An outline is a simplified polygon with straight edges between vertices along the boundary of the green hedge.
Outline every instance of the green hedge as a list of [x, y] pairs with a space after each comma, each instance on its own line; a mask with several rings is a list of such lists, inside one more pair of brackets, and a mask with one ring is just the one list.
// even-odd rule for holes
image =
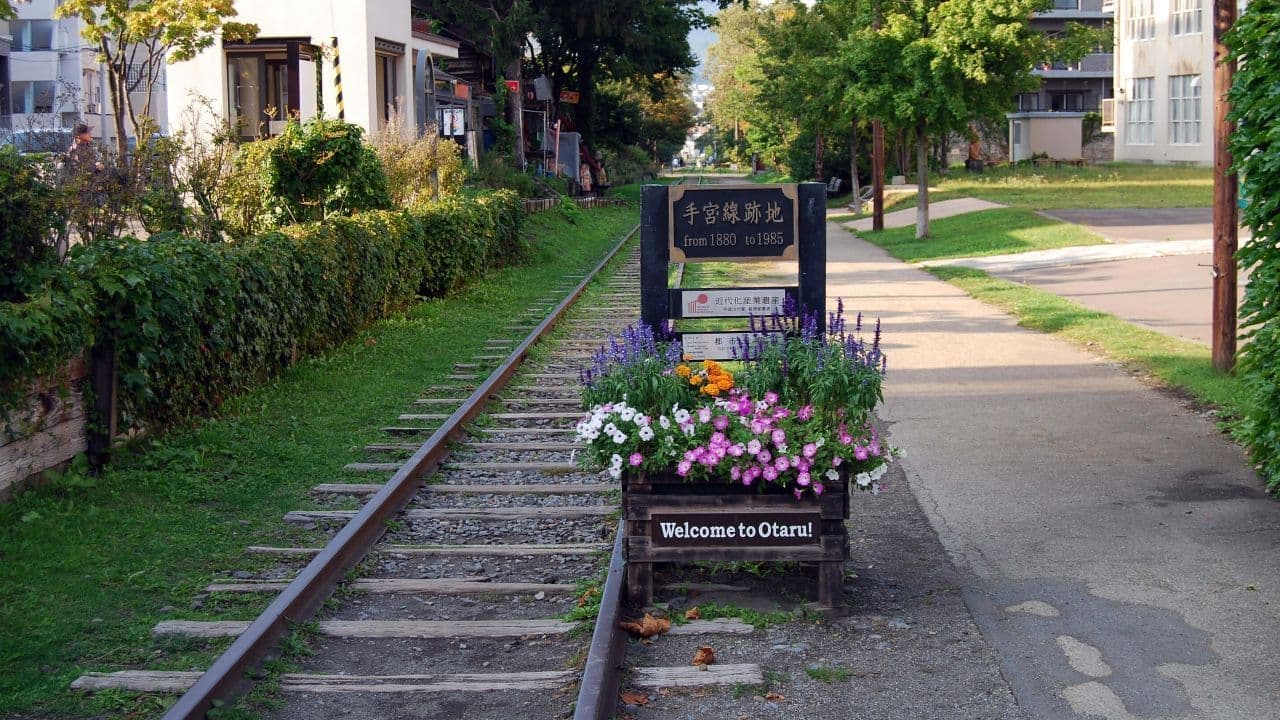
[[27, 383], [83, 351], [93, 337], [114, 338], [119, 355], [120, 393], [125, 422], [155, 427], [206, 414], [228, 397], [276, 373], [299, 357], [335, 345], [375, 320], [405, 308], [420, 295], [445, 295], [492, 266], [515, 260], [522, 254], [520, 201], [512, 192], [401, 211], [375, 211], [294, 226], [234, 243], [212, 243], [171, 235], [99, 243], [77, 251], [43, 294], [21, 304], [0, 304], [0, 409], [9, 411]]
[[1252, 239], [1239, 250], [1240, 264], [1251, 272], [1241, 309], [1241, 320], [1249, 338], [1239, 354], [1239, 371], [1251, 400], [1252, 409], [1236, 428], [1237, 435], [1245, 444], [1273, 491], [1280, 490], [1280, 134], [1280, 107], [1276, 78], [1280, 76], [1280, 0], [1254, 0], [1240, 17], [1227, 40], [1234, 56], [1241, 64], [1230, 94], [1234, 119], [1240, 124], [1230, 141], [1236, 169], [1243, 181], [1242, 194], [1246, 202], [1242, 221], [1252, 229]]

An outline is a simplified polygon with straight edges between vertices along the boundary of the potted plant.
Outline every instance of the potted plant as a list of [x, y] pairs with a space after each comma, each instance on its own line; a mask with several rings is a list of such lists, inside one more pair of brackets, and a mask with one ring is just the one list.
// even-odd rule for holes
[[834, 606], [847, 553], [848, 492], [854, 488], [877, 493], [891, 453], [869, 420], [882, 397], [881, 382], [886, 368], [877, 321], [871, 340], [863, 338], [861, 314], [848, 328], [841, 303], [821, 330], [816, 316], [800, 317], [790, 303], [769, 318], [750, 318], [751, 332], [739, 339], [731, 362], [692, 361], [668, 330], [632, 325], [601, 349], [581, 374], [587, 415], [576, 425], [583, 464], [604, 468], [622, 483], [627, 532], [628, 585], [634, 600], [650, 602], [652, 562], [691, 560], [799, 560], [819, 563], [819, 605]]

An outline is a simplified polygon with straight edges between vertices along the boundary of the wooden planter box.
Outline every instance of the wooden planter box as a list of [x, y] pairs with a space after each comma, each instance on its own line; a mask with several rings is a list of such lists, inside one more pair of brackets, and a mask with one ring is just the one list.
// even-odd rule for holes
[[749, 486], [727, 482], [689, 482], [672, 473], [625, 473], [622, 479], [623, 505], [626, 528], [624, 551], [629, 599], [636, 604], [650, 605], [653, 598], [653, 563], [700, 561], [789, 561], [816, 564], [819, 608], [832, 609], [838, 606], [843, 585], [843, 566], [848, 556], [848, 537], [845, 522], [849, 514], [847, 474], [825, 485], [825, 492], [819, 498], [808, 492], [798, 500], [791, 491], [767, 484]]

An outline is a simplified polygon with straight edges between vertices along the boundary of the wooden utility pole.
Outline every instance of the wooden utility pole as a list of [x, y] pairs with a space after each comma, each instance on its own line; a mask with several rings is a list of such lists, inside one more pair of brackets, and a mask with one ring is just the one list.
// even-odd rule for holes
[[[882, 231], [884, 227], [884, 190], [885, 156], [884, 131], [883, 123], [877, 119], [872, 122], [872, 147], [873, 231]], [[873, 29], [879, 30], [881, 26], [880, 4], [876, 1], [873, 19]]]
[[1230, 136], [1235, 129], [1228, 117], [1230, 110], [1227, 94], [1231, 87], [1237, 64], [1228, 58], [1228, 51], [1223, 39], [1234, 23], [1236, 16], [1236, 0], [1214, 0], [1214, 182], [1213, 231], [1214, 241], [1213, 264], [1212, 353], [1213, 366], [1220, 371], [1231, 371], [1235, 361], [1237, 326], [1237, 265], [1235, 257], [1238, 241], [1237, 175], [1231, 171], [1232, 159], [1229, 147]]

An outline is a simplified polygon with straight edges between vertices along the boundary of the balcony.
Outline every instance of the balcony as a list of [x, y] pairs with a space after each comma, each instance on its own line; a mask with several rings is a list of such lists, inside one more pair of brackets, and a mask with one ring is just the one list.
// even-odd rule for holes
[[1033, 69], [1033, 74], [1048, 79], [1112, 78], [1115, 58], [1112, 53], [1090, 53], [1077, 62], [1071, 63], [1057, 62], [1049, 63]]
[[[1047, 10], [1035, 14], [1035, 18], [1056, 19], [1108, 19], [1114, 14], [1114, 0], [1054, 0]], [[1111, 6], [1107, 7], [1110, 1]]]

